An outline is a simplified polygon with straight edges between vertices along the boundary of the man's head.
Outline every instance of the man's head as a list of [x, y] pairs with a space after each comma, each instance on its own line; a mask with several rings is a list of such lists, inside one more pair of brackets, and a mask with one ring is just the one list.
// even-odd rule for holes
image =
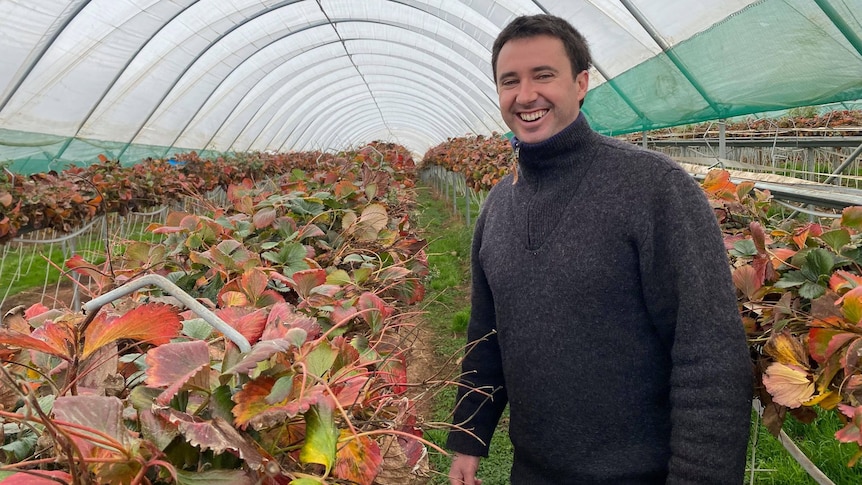
[[500, 102], [501, 113], [506, 123], [520, 140], [530, 143], [542, 141], [559, 132], [577, 118], [588, 84], [588, 70], [591, 64], [591, 58], [585, 39], [566, 20], [548, 15], [518, 17], [502, 30], [494, 44], [492, 54], [492, 67]]

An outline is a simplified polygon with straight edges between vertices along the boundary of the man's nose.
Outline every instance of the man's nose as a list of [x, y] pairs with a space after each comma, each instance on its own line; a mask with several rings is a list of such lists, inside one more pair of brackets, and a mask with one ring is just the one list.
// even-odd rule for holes
[[519, 83], [519, 88], [516, 99], [516, 103], [525, 105], [534, 102], [538, 96], [536, 91], [535, 86], [531, 81], [526, 80]]

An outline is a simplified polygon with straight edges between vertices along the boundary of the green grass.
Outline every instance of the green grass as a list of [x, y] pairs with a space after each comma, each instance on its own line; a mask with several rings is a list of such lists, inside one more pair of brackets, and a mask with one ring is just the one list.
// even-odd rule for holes
[[[429, 262], [433, 279], [426, 295], [427, 322], [435, 334], [436, 351], [441, 361], [459, 351], [465, 342], [465, 331], [469, 315], [469, 264], [471, 229], [464, 225], [463, 216], [453, 217], [448, 201], [433, 198], [428, 188], [420, 188], [418, 224], [429, 243]], [[835, 413], [822, 412], [813, 423], [806, 425], [788, 417], [784, 425], [784, 430], [816, 465], [837, 485], [862, 484], [862, 464], [848, 469], [847, 463], [856, 451], [854, 445], [837, 443], [833, 434], [842, 427]], [[758, 425], [754, 467], [756, 471], [752, 483], [750, 473], [746, 472], [745, 483], [784, 485], [812, 485], [817, 484], [786, 451], [782, 445], [762, 425]], [[493, 438], [489, 457], [482, 460], [478, 476], [483, 479], [485, 485], [507, 485], [512, 459], [512, 447], [507, 435], [508, 414], [505, 414]], [[433, 408], [433, 420], [449, 422], [455, 394], [454, 388], [450, 388], [438, 395]], [[448, 484], [446, 477], [450, 459], [432, 451], [431, 458], [432, 468], [437, 471], [431, 483], [437, 485]], [[426, 434], [430, 440], [441, 446], [445, 444], [446, 431], [431, 430]], [[748, 466], [752, 458], [749, 447]], [[754, 433], [749, 445], [754, 442]]]
[[[828, 477], [837, 485], [862, 483], [862, 466], [858, 465], [852, 468], [846, 466], [857, 450], [853, 444], [841, 444], [834, 439], [834, 433], [843, 427], [835, 412], [820, 411], [817, 418], [811, 424], [804, 424], [790, 417], [786, 419], [783, 428], [810, 460]], [[755, 455], [755, 474], [754, 484], [797, 485], [815, 485], [816, 483], [786, 451], [780, 442], [767, 431], [762, 425], [758, 425], [757, 444]], [[754, 437], [750, 440], [748, 460], [750, 465], [751, 455], [751, 447]], [[750, 474], [746, 473], [746, 483], [750, 483]]]
[[[0, 259], [0, 300], [4, 295], [13, 296], [25, 291], [41, 290], [45, 287], [51, 288], [60, 281], [62, 274], [58, 268], [64, 268], [66, 257], [62, 243], [37, 245], [25, 244], [19, 249], [11, 250]], [[92, 235], [90, 236], [80, 236], [75, 239], [76, 243], [75, 253], [79, 254], [87, 261], [97, 265], [105, 262], [105, 239], [103, 235]], [[163, 236], [146, 232], [147, 223], [139, 223], [125, 229], [125, 240], [153, 242], [160, 240]], [[116, 236], [109, 236], [112, 254], [117, 255], [125, 245]]]
[[[469, 315], [470, 246], [472, 230], [464, 225], [463, 216], [455, 219], [447, 203], [430, 195], [430, 189], [419, 188], [418, 224], [424, 237], [429, 240], [428, 259], [432, 278], [426, 296], [426, 322], [435, 334], [435, 345], [437, 356], [441, 362], [460, 351], [466, 341], [465, 331]], [[485, 485], [502, 485], [508, 483], [512, 459], [512, 449], [507, 432], [508, 414], [506, 414], [492, 440], [490, 456], [482, 460], [478, 474]], [[455, 398], [455, 389], [452, 385], [440, 393], [433, 404], [433, 415], [432, 420], [450, 422]], [[431, 458], [432, 469], [437, 470], [430, 482], [436, 485], [448, 484], [447, 476], [450, 461], [448, 457], [432, 451]], [[429, 430], [426, 437], [439, 446], [445, 445], [447, 432], [440, 430]]]

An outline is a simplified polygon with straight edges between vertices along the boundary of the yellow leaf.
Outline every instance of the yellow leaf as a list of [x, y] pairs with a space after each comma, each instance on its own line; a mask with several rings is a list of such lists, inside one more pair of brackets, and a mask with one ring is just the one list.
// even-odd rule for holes
[[794, 337], [788, 330], [777, 334], [774, 334], [764, 346], [764, 352], [771, 357], [777, 362], [784, 364], [802, 367], [807, 367], [804, 363], [808, 361], [806, 351], [800, 340]]

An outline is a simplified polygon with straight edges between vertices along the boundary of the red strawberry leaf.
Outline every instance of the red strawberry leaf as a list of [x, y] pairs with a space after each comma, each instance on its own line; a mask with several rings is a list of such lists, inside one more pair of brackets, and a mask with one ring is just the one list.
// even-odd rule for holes
[[0, 344], [11, 345], [52, 355], [71, 361], [71, 351], [67, 345], [73, 341], [71, 334], [61, 334], [56, 331], [52, 331], [52, 327], [61, 327], [57, 324], [49, 323], [33, 331], [32, 336], [27, 334], [6, 329], [0, 329]]
[[[247, 354], [235, 365], [223, 371], [223, 374], [247, 374], [257, 367], [258, 363], [262, 362], [279, 353], [288, 352], [297, 347], [296, 341], [300, 340], [305, 341], [305, 335], [303, 330], [299, 329], [292, 329], [287, 336], [289, 338], [266, 340], [257, 343], [248, 354]], [[292, 336], [296, 336], [296, 339], [291, 339]]]
[[179, 430], [192, 446], [199, 446], [202, 451], [211, 450], [216, 454], [221, 454], [226, 451], [230, 451], [246, 462], [249, 467], [255, 470], [263, 468], [264, 457], [257, 445], [239, 432], [228, 422], [218, 417], [211, 420], [206, 420], [172, 409], [160, 411], [164, 418], [177, 426]]
[[27, 473], [21, 472], [15, 473], [1, 480], [0, 481], [3, 485], [59, 485], [56, 479], [63, 480], [59, 483], [72, 483], [72, 478], [70, 474], [64, 471], [46, 471], [38, 470]]
[[83, 357], [85, 358], [98, 348], [119, 339], [132, 339], [156, 345], [165, 344], [178, 335], [181, 328], [181, 324], [176, 307], [157, 303], [153, 303], [140, 306], [117, 318], [110, 320], [102, 313], [94, 320], [86, 330]]
[[243, 429], [250, 425], [257, 429], [262, 429], [281, 424], [287, 419], [307, 411], [313, 405], [324, 399], [325, 388], [319, 384], [309, 388], [303, 388], [303, 376], [297, 375], [294, 379], [291, 391], [282, 401], [272, 404], [266, 401], [272, 393], [276, 379], [269, 376], [262, 376], [248, 383], [232, 397], [236, 404], [233, 409], [236, 425]]
[[824, 328], [812, 328], [809, 332], [809, 353], [814, 360], [822, 364], [832, 357], [839, 349], [852, 340], [859, 337], [858, 335], [841, 330]]
[[290, 283], [291, 288], [295, 290], [302, 299], [306, 299], [310, 294], [312, 289], [326, 283], [326, 271], [322, 269], [309, 269], [295, 272], [289, 279], [292, 283]]
[[394, 310], [389, 306], [379, 297], [373, 293], [369, 292], [365, 292], [360, 297], [357, 303], [358, 308], [362, 314], [362, 318], [368, 323], [373, 333], [377, 333], [381, 331], [385, 320]]
[[277, 213], [275, 209], [270, 207], [271, 208], [265, 208], [258, 211], [253, 215], [253, 222], [254, 226], [258, 229], [262, 229], [271, 225], [275, 220], [277, 216]]
[[205, 341], [197, 340], [188, 342], [168, 343], [148, 350], [145, 361], [148, 367], [146, 372], [148, 385], [156, 387], [167, 387], [157, 399], [157, 403], [164, 406], [168, 404], [175, 394], [191, 379], [200, 372], [207, 372], [210, 364], [209, 348]]
[[217, 310], [216, 314], [229, 325], [235, 329], [247, 339], [252, 346], [260, 340], [265, 328], [267, 320], [267, 315], [264, 309], [255, 310], [247, 307], [230, 307]]
[[311, 317], [305, 314], [298, 312], [294, 306], [286, 302], [280, 302], [272, 307], [269, 314], [264, 332], [261, 338], [265, 340], [284, 338], [289, 330], [295, 328], [305, 330], [308, 338], [315, 338], [320, 334], [321, 330], [316, 318]]
[[[129, 449], [129, 433], [123, 424], [122, 418], [123, 404], [117, 397], [86, 395], [79, 396], [63, 396], [56, 398], [53, 407], [53, 412], [57, 421], [80, 425], [102, 433], [109, 436], [124, 448], [122, 450], [107, 448], [101, 444], [92, 443], [82, 438], [72, 438], [82, 450], [88, 450], [95, 446], [104, 448], [109, 451], [118, 453]], [[85, 435], [89, 434], [100, 440], [105, 440], [101, 436], [86, 431], [77, 430]], [[58, 423], [61, 427], [63, 423]]]

